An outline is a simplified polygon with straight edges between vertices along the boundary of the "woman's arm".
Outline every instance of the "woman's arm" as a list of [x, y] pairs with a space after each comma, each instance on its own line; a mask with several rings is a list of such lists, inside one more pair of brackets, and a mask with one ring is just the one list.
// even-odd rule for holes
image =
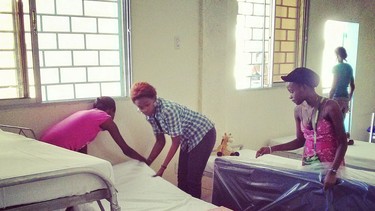
[[304, 146], [305, 140], [305, 139], [302, 132], [300, 124], [301, 123], [300, 116], [300, 108], [301, 107], [297, 106], [294, 111], [294, 115], [296, 127], [296, 136], [297, 138], [291, 141], [286, 143], [273, 146], [265, 147], [260, 148], [257, 152], [256, 154], [256, 158], [265, 154], [270, 154], [271, 152], [278, 151], [284, 151], [297, 149]]
[[347, 148], [347, 139], [344, 127], [343, 118], [343, 116], [337, 103], [334, 102], [329, 100], [324, 108], [325, 112], [323, 112], [324, 114], [323, 118], [324, 118], [328, 120], [332, 123], [334, 131], [338, 146], [335, 156], [335, 157], [332, 163], [329, 171], [326, 176], [324, 183], [324, 189], [330, 188], [331, 187], [335, 184], [336, 180], [336, 172], [339, 167], [343, 161]]
[[158, 156], [164, 147], [165, 145], [165, 137], [163, 133], [160, 133], [155, 135], [156, 139], [155, 145], [154, 145], [152, 150], [147, 160], [148, 165], [151, 165], [152, 163]]
[[127, 144], [121, 135], [117, 126], [115, 122], [110, 118], [109, 119], [102, 123], [100, 126], [103, 130], [107, 130], [110, 134], [114, 140], [121, 149], [125, 155], [129, 156], [131, 158], [144, 162], [146, 162], [146, 159], [142, 156], [139, 154], [128, 145]]
[[333, 83], [332, 81], [331, 89], [329, 94], [329, 98], [332, 99], [335, 91], [337, 87], [337, 79], [338, 81], [337, 76], [337, 74], [334, 74]]
[[349, 98], [351, 101], [355, 88], [354, 78], [352, 76], [350, 83], [350, 89]]
[[180, 145], [180, 136], [175, 136], [177, 137], [172, 137], [172, 143], [167, 155], [163, 163], [155, 176], [162, 176], [164, 172], [164, 171], [167, 167], [170, 162], [174, 156], [176, 152]]

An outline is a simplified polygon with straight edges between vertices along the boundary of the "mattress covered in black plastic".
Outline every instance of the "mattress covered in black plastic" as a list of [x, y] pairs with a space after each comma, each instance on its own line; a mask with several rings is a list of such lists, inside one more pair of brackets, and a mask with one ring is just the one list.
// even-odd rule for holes
[[375, 210], [375, 186], [368, 183], [350, 179], [340, 178], [334, 188], [324, 192], [322, 182], [325, 176], [318, 171], [316, 172], [286, 169], [267, 165], [248, 162], [247, 163], [219, 158], [215, 160], [214, 171], [214, 181], [212, 203], [219, 206], [223, 206], [235, 210], [296, 210], [300, 211], [317, 210]]

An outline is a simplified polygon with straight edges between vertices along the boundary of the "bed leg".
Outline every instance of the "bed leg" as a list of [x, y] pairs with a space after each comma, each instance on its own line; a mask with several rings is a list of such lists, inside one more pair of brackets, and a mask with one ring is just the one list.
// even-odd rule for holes
[[121, 211], [121, 208], [118, 203], [115, 203], [111, 202], [110, 205], [110, 210], [113, 211]]
[[109, 189], [110, 189], [111, 197], [108, 199], [107, 199], [110, 203], [110, 210], [113, 211], [121, 211], [121, 208], [118, 203], [117, 198], [117, 192], [118, 192], [114, 186], [110, 186]]
[[105, 210], [100, 200], [97, 200], [98, 206], [99, 206], [101, 211], [105, 211]]

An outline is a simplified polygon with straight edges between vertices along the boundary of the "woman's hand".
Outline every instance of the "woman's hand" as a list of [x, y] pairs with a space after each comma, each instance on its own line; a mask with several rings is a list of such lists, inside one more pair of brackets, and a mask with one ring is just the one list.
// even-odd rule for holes
[[265, 147], [261, 147], [256, 153], [256, 158], [257, 158], [265, 154], [270, 154], [271, 152], [271, 147], [269, 146]]
[[175, 136], [177, 137], [172, 137], [172, 143], [165, 159], [163, 163], [159, 169], [156, 175], [154, 176], [162, 176], [165, 170], [172, 159], [176, 152], [179, 147], [180, 143], [180, 136]]
[[337, 180], [336, 173], [334, 173], [330, 171], [328, 172], [327, 173], [324, 180], [324, 190], [326, 190], [332, 188], [333, 188], [336, 183]]

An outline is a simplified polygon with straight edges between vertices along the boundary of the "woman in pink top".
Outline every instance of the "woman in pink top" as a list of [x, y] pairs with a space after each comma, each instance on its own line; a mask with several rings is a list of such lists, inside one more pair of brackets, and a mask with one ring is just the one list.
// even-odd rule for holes
[[124, 154], [134, 159], [144, 162], [146, 162], [145, 158], [139, 154], [128, 145], [122, 137], [116, 124], [113, 120], [116, 112], [116, 105], [114, 100], [110, 97], [101, 97], [96, 99], [93, 108], [94, 109], [79, 111], [69, 116], [46, 130], [40, 139], [45, 142], [68, 149], [85, 153], [87, 153], [87, 144], [93, 141], [100, 131], [107, 130], [114, 140], [122, 150]]
[[[333, 187], [337, 180], [336, 173], [339, 167], [344, 164], [344, 158], [347, 148], [347, 141], [343, 123], [343, 117], [337, 101], [324, 98], [318, 95], [315, 90], [319, 83], [319, 76], [309, 68], [297, 68], [287, 75], [282, 77], [283, 81], [288, 82], [287, 88], [290, 93], [290, 98], [296, 105], [294, 112], [296, 127], [296, 139], [284, 144], [264, 147], [260, 148], [257, 152], [256, 157], [276, 151], [294, 150], [304, 146], [303, 165], [310, 165], [313, 163], [327, 162], [329, 166], [324, 182], [324, 190]], [[316, 132], [314, 135], [314, 127]]]

